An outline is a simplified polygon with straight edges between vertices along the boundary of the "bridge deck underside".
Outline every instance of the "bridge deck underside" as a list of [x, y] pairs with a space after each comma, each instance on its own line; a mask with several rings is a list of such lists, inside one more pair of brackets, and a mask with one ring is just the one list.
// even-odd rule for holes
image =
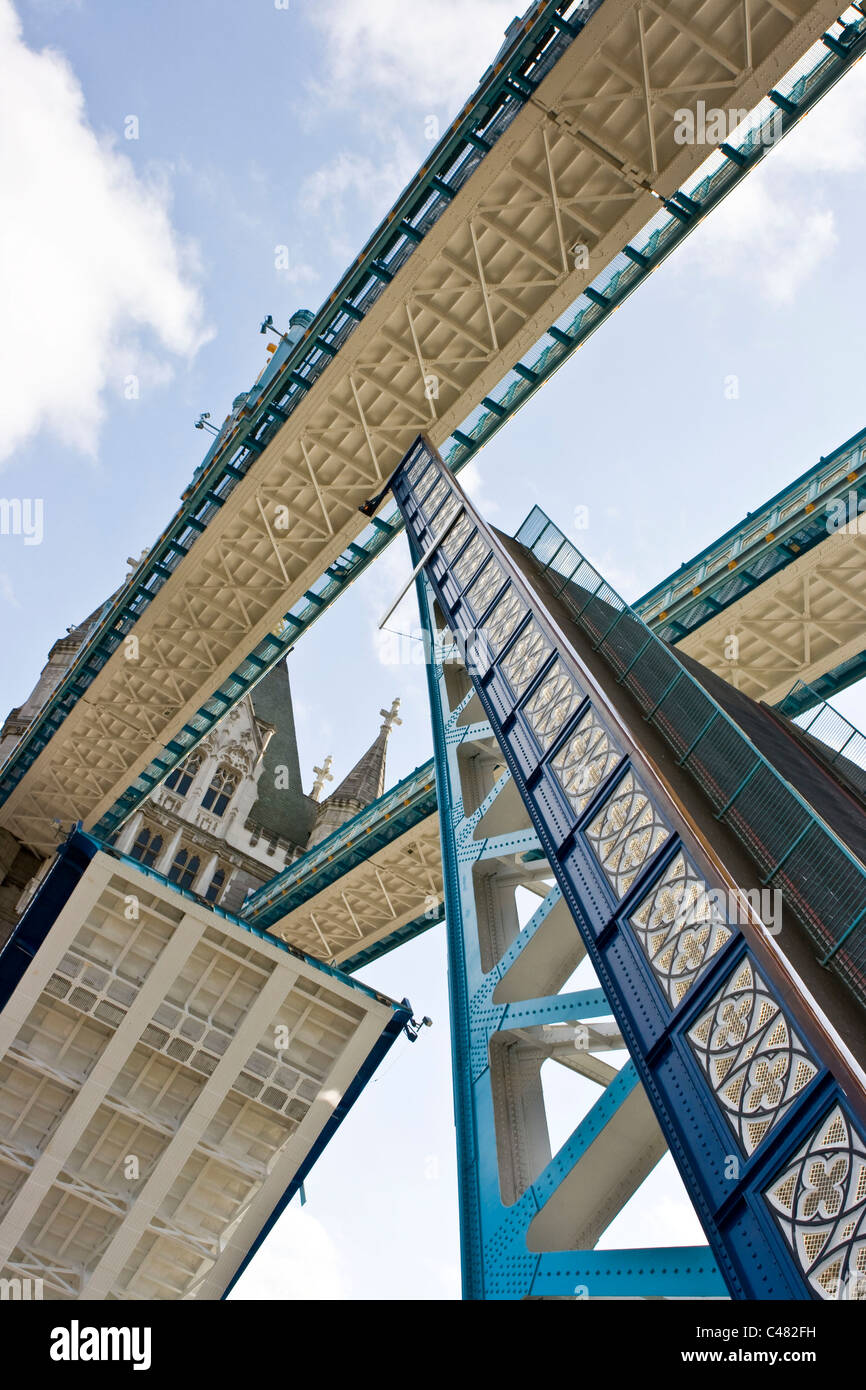
[[[17, 838], [45, 853], [57, 843], [57, 821], [95, 824], [129, 783], [367, 524], [356, 508], [382, 485], [421, 428], [441, 444], [624, 245], [703, 161], [705, 148], [675, 142], [676, 110], [704, 103], [751, 109], [835, 19], [836, 5], [805, 0], [712, 0], [638, 4], [638, 0], [605, 0], [339, 352], [135, 624], [139, 650], [133, 661], [115, 652], [6, 802], [0, 820]], [[589, 267], [577, 269], [571, 253], [576, 242], [589, 248]]]

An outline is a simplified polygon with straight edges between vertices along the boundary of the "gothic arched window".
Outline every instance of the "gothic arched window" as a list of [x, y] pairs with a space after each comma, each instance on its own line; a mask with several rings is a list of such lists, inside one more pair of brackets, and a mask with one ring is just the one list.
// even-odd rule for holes
[[202, 805], [205, 810], [210, 810], [216, 817], [222, 817], [238, 785], [239, 779], [238, 773], [227, 767], [221, 766], [216, 771], [211, 782], [202, 799]]
[[156, 834], [149, 829], [143, 828], [140, 833], [130, 851], [130, 856], [142, 863], [147, 867], [152, 867], [163, 846], [162, 835]]
[[193, 753], [173, 770], [166, 778], [164, 784], [166, 788], [176, 791], [178, 795], [185, 796], [189, 790], [193, 780], [203, 763], [203, 755], [199, 753]]
[[169, 881], [176, 883], [181, 889], [190, 889], [200, 867], [200, 858], [196, 855], [191, 855], [186, 849], [180, 848], [168, 873]]
[[225, 882], [225, 871], [219, 867], [214, 874], [204, 896], [208, 902], [216, 902]]

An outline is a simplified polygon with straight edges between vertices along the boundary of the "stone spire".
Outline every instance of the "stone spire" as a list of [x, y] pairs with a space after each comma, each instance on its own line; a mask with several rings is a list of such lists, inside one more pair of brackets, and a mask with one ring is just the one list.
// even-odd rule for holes
[[316, 777], [310, 795], [312, 800], [318, 801], [325, 782], [332, 782], [334, 779], [330, 769], [333, 759], [330, 753], [325, 759], [322, 766], [314, 766], [313, 770]]
[[310, 846], [319, 842], [345, 822], [383, 794], [385, 787], [386, 756], [388, 739], [394, 725], [399, 725], [403, 722], [398, 715], [400, 699], [393, 700], [390, 710], [380, 709], [383, 722], [374, 741], [332, 794], [323, 802], [310, 842]]

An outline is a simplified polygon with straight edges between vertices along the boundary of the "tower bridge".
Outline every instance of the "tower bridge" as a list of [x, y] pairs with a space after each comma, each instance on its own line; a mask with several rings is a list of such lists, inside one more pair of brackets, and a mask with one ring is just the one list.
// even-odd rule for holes
[[[282, 656], [314, 611], [338, 594], [383, 535], [379, 517], [369, 529], [357, 508], [380, 489], [421, 428], [437, 446], [452, 438], [465, 457], [505, 419], [767, 151], [761, 127], [779, 111], [782, 130], [789, 128], [857, 59], [866, 41], [862, 16], [839, 24], [835, 5], [801, 0], [705, 0], [697, 17], [685, 3], [642, 5], [636, 0], [534, 4], [506, 49], [318, 315], [297, 317], [245, 405], [238, 401], [173, 520], [109, 607], [68, 677], [2, 771], [0, 825], [42, 855], [57, 845], [58, 821], [96, 826], [143, 772], [145, 795], [175, 758], [183, 756], [267, 667]], [[738, 140], [714, 150], [678, 142], [677, 112], [714, 104], [721, 93], [729, 109], [755, 111], [754, 122]]]
[[[866, 837], [861, 781], [787, 717], [863, 674], [864, 570], [857, 498], [866, 431], [846, 442], [630, 607], [538, 508], [511, 539], [490, 527], [459, 486], [463, 466], [850, 67], [866, 46], [865, 13], [806, 0], [538, 0], [515, 25], [472, 97], [319, 312], [296, 312], [252, 390], [238, 396], [167, 528], [82, 632], [48, 695], [6, 730], [14, 743], [0, 772], [2, 873], [34, 872], [0, 963], [0, 1274], [41, 1273], [55, 1298], [219, 1298], [233, 1282], [401, 1031], [418, 1033], [411, 1009], [353, 980], [356, 970], [445, 919], [448, 944], [464, 1291], [471, 1298], [591, 1296], [837, 1299], [862, 1295], [866, 1129], [862, 1012], [866, 998]], [[426, 638], [434, 759], [384, 792], [384, 749], [396, 705], [355, 772], [319, 807], [327, 763], [268, 882], [254, 817], [242, 852], [258, 886], [236, 902], [214, 888], [214, 863], [191, 870], [182, 824], [157, 851], [143, 815], [158, 793], [165, 824], [204, 769], [196, 754], [241, 707], [261, 758], [268, 722], [254, 694], [299, 638], [401, 531], [408, 537]], [[670, 1151], [707, 1237], [707, 1246], [597, 1253], [598, 1242], [665, 1153]], [[540, 1069], [552, 1059], [599, 1089], [557, 1154], [548, 1134]], [[683, 120], [718, 104], [752, 113], [713, 153], [680, 139]], [[134, 1138], [149, 1167], [141, 1189], [118, 1166]], [[783, 936], [762, 904], [761, 889], [779, 894]], [[833, 1208], [809, 1199], [823, 1182], [836, 1185]], [[204, 795], [234, 795], [222, 772]]]

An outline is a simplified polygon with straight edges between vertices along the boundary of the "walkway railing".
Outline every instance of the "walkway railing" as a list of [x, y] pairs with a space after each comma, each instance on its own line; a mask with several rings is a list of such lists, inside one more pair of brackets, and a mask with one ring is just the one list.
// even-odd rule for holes
[[[832, 765], [838, 765], [846, 778], [866, 797], [866, 737], [832, 705], [822, 699], [814, 687], [799, 680], [786, 697], [776, 707], [780, 714], [786, 715], [801, 729], [824, 745], [824, 758]], [[802, 713], [804, 702], [812, 706]]]
[[536, 506], [515, 536], [532, 553], [561, 602], [644, 712], [644, 718], [656, 728], [677, 756], [678, 763], [695, 779], [715, 809], [715, 816], [733, 831], [763, 875], [762, 884], [777, 887], [817, 947], [820, 961], [838, 974], [862, 1003], [866, 1004], [866, 869], [775, 769], [681, 663], [678, 658], [606, 582], [546, 515]]

